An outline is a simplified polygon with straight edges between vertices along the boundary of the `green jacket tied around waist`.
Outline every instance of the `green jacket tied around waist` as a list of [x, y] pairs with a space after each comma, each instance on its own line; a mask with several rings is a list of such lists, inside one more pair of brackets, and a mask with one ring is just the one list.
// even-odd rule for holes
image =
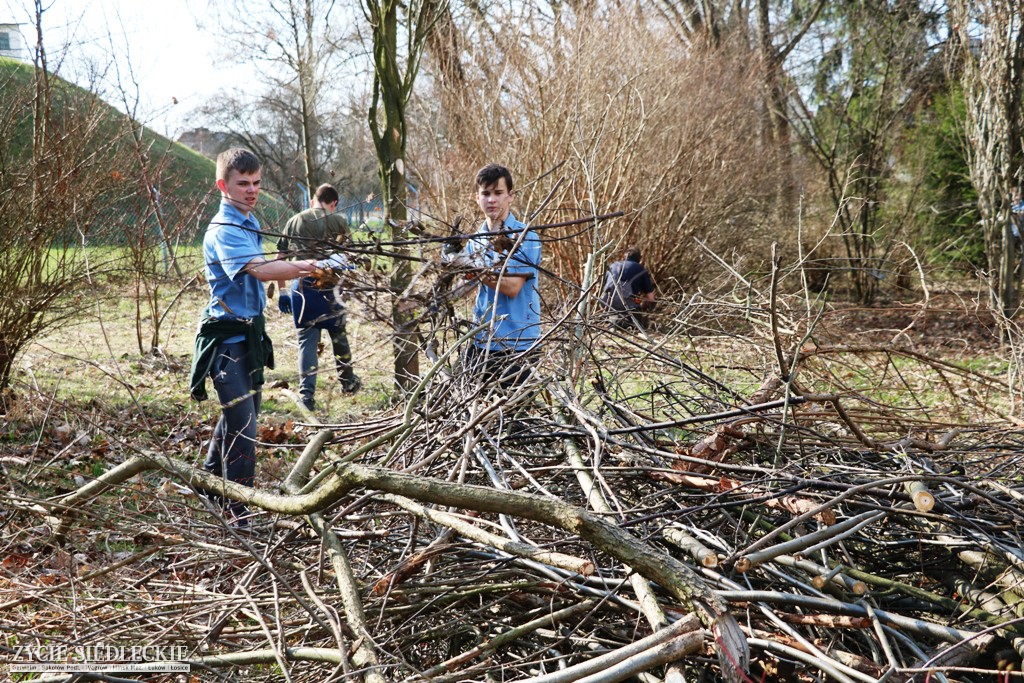
[[215, 357], [218, 346], [225, 340], [238, 335], [244, 335], [248, 352], [248, 367], [253, 376], [253, 384], [257, 386], [264, 383], [264, 367], [274, 369], [274, 359], [272, 342], [265, 330], [265, 317], [261, 315], [248, 319], [224, 319], [204, 318], [200, 323], [195, 342], [195, 347], [190, 376], [190, 394], [196, 401], [202, 401], [208, 398], [206, 380]]

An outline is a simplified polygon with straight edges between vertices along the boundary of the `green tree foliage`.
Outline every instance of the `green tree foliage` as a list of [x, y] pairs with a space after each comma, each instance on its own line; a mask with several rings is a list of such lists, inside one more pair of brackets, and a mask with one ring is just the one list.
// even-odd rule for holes
[[821, 54], [812, 73], [809, 95], [802, 104], [803, 113], [797, 126], [804, 143], [825, 173], [829, 195], [842, 239], [854, 294], [861, 303], [871, 304], [877, 295], [880, 279], [887, 270], [887, 256], [908, 227], [901, 217], [908, 214], [907, 207], [891, 207], [889, 190], [897, 165], [898, 144], [907, 124], [925, 99], [921, 94], [931, 92], [941, 80], [941, 64], [922, 55], [931, 55], [930, 44], [934, 41], [937, 16], [914, 2], [892, 3], [883, 0], [872, 0], [861, 3], [831, 5], [827, 17], [828, 33], [821, 38]]
[[936, 94], [927, 109], [921, 112], [913, 129], [908, 133], [901, 155], [908, 163], [908, 183], [919, 183], [920, 192], [915, 222], [920, 241], [929, 251], [929, 260], [980, 268], [986, 265], [984, 238], [977, 206], [977, 193], [971, 183], [963, 128], [965, 105], [962, 91], [956, 83], [950, 89]]

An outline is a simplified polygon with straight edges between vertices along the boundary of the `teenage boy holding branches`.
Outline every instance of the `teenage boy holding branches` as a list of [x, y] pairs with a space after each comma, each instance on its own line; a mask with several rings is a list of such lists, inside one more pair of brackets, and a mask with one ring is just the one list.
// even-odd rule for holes
[[467, 353], [466, 366], [472, 371], [481, 373], [486, 381], [497, 381], [504, 389], [516, 385], [527, 377], [534, 361], [530, 354], [540, 335], [540, 300], [538, 288], [539, 265], [541, 260], [541, 243], [537, 236], [510, 212], [514, 196], [512, 175], [508, 169], [497, 164], [490, 164], [480, 169], [476, 177], [476, 200], [485, 218], [476, 235], [469, 240], [466, 249], [470, 257], [483, 265], [485, 269], [466, 276], [479, 282], [474, 312], [474, 321], [488, 324], [477, 336]]
[[[303, 277], [322, 267], [333, 267], [339, 256], [323, 261], [307, 260], [289, 261], [264, 259], [260, 223], [252, 214], [260, 192], [261, 176], [259, 159], [247, 149], [233, 148], [220, 153], [216, 166], [216, 184], [222, 195], [220, 208], [206, 230], [203, 247], [206, 278], [211, 298], [203, 311], [196, 339], [189, 392], [197, 401], [207, 399], [206, 378], [212, 379], [222, 411], [210, 441], [204, 467], [209, 472], [246, 486], [254, 486], [256, 431], [265, 367], [273, 368], [273, 344], [266, 333], [264, 313], [266, 299], [263, 282]], [[240, 528], [248, 527], [245, 504], [234, 502], [227, 505], [228, 520]], [[219, 504], [223, 502], [217, 494], [209, 494], [210, 499]]]

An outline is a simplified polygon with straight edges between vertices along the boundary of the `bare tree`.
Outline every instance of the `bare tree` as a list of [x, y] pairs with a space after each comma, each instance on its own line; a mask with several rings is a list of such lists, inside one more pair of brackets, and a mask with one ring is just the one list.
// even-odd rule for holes
[[[515, 171], [520, 192], [516, 212], [527, 218], [561, 177], [564, 181], [533, 221], [540, 225], [620, 210], [627, 215], [596, 230], [581, 224], [545, 231], [545, 267], [558, 277], [543, 278], [544, 285], [557, 287], [562, 300], [574, 300], [573, 286], [584, 282], [584, 268], [592, 249], [629, 242], [640, 246], [656, 280], [670, 292], [690, 290], [702, 283], [710, 259], [697, 240], [713, 251], [730, 254], [750, 268], [768, 252], [752, 246], [764, 235], [765, 217], [778, 183], [776, 153], [771, 143], [757, 149], [758, 163], [751, 163], [752, 147], [759, 138], [761, 85], [755, 54], [738, 42], [726, 50], [697, 46], [681, 51], [673, 30], [659, 17], [638, 18], [625, 9], [613, 8], [584, 15], [563, 10], [559, 20], [529, 4], [518, 13], [493, 6], [481, 15], [469, 11], [455, 17], [462, 37], [460, 80], [449, 79], [443, 60], [419, 103], [438, 124], [414, 150], [421, 175], [440, 180], [422, 190], [433, 203], [473, 216], [471, 175], [483, 161], [498, 160]], [[437, 102], [446, 103], [444, 112], [429, 108]], [[555, 21], [563, 23], [564, 30], [554, 31]], [[446, 93], [450, 83], [459, 91]]]
[[843, 5], [843, 14], [833, 17], [820, 38], [820, 47], [805, 89], [791, 92], [800, 109], [792, 121], [803, 145], [824, 173], [836, 223], [841, 234], [855, 297], [863, 304], [873, 303], [878, 293], [880, 280], [886, 271], [889, 252], [899, 240], [904, 226], [886, 214], [889, 184], [895, 173], [898, 143], [916, 108], [923, 103], [919, 95], [933, 72], [929, 61], [920, 57], [930, 53], [930, 41], [935, 40], [933, 17], [915, 3], [907, 3], [897, 12], [890, 12], [885, 2]]
[[1024, 112], [1021, 108], [1024, 86], [1024, 11], [1019, 3], [1012, 0], [982, 0], [978, 2], [955, 0], [952, 4], [952, 25], [956, 28], [963, 59], [963, 84], [967, 107], [966, 128], [971, 180], [977, 192], [992, 290], [993, 306], [1006, 318], [1013, 318], [1019, 309], [1020, 273], [1015, 273], [1020, 237], [1014, 235], [1011, 208], [1013, 191], [1022, 183], [1022, 138], [1024, 134]]
[[[415, 0], [406, 6], [393, 0], [365, 0], [364, 11], [371, 30], [374, 76], [368, 119], [378, 160], [378, 169], [385, 217], [392, 227], [392, 239], [399, 242], [404, 236], [402, 225], [407, 217], [406, 198], [407, 170], [406, 166], [407, 128], [407, 108], [428, 37], [447, 0]], [[391, 309], [394, 326], [395, 384], [401, 390], [408, 390], [413, 386], [419, 373], [416, 333], [409, 312], [404, 311], [397, 296]], [[411, 268], [403, 248], [396, 249], [390, 284], [394, 293], [404, 292], [412, 280]], [[404, 43], [399, 47], [399, 33], [404, 33]]]
[[132, 195], [132, 158], [123, 142], [124, 130], [113, 110], [92, 93], [71, 87], [49, 71], [43, 40], [43, 3], [38, 0], [35, 4], [36, 43], [33, 69], [17, 68], [0, 89], [0, 285], [5, 293], [0, 299], [0, 387], [10, 386], [15, 358], [30, 341], [51, 327], [80, 312], [80, 303], [71, 296], [104, 266], [88, 260], [83, 247], [105, 227], [101, 218]]
[[[785, 170], [780, 176], [782, 183], [778, 207], [782, 222], [792, 224], [791, 219], [794, 215], [796, 189], [792, 172], [792, 159], [789, 102], [789, 93], [791, 80], [787, 78], [784, 67], [785, 61], [797, 46], [820, 14], [826, 0], [816, 0], [809, 11], [799, 11], [794, 7], [789, 15], [781, 22], [782, 30], [773, 30], [769, 0], [757, 0], [757, 43], [763, 69], [765, 92], [765, 126], [762, 134], [765, 140], [772, 139], [780, 151]], [[776, 36], [775, 32], [782, 33], [781, 40]]]
[[[134, 155], [134, 172], [138, 193], [122, 224], [124, 229], [125, 258], [134, 283], [136, 341], [140, 355], [159, 353], [162, 345], [162, 324], [171, 307], [163, 309], [161, 303], [161, 287], [167, 280], [168, 272], [172, 269], [179, 282], [185, 278], [175, 253], [174, 244], [195, 215], [205, 208], [207, 197], [189, 199], [199, 199], [190, 213], [171, 217], [161, 204], [161, 192], [173, 193], [177, 181], [168, 171], [170, 142], [164, 141], [162, 148], [139, 120], [140, 88], [129, 57], [122, 63], [114, 62], [113, 67], [116, 77], [115, 87], [124, 110], [125, 141], [130, 144]], [[108, 35], [113, 53], [114, 40]], [[144, 330], [148, 324], [148, 343]]]
[[[328, 177], [327, 162], [331, 155], [329, 136], [323, 134], [323, 117], [328, 89], [323, 85], [332, 81], [332, 70], [336, 67], [337, 43], [330, 38], [331, 15], [335, 8], [333, 0], [264, 0], [256, 5], [238, 0], [225, 0], [220, 9], [230, 18], [243, 13], [248, 19], [242, 24], [232, 20], [225, 25], [230, 33], [232, 54], [237, 61], [254, 65], [255, 80], [265, 87], [255, 98], [259, 106], [238, 108], [233, 112], [221, 109], [223, 102], [206, 108], [207, 114], [223, 123], [234, 120], [227, 128], [236, 133], [266, 159], [284, 169], [278, 190], [283, 191], [289, 186], [292, 173], [301, 179], [309, 193]], [[273, 120], [293, 131], [297, 144], [283, 147], [293, 152], [291, 158], [278, 158], [282, 150], [276, 145], [280, 138], [264, 125], [254, 125], [249, 119], [255, 110], [265, 124], [269, 112], [274, 112]], [[246, 112], [246, 120], [239, 120], [238, 111]]]
[[[725, 9], [712, 0], [659, 0], [654, 3], [654, 7], [672, 28], [678, 40], [687, 47], [697, 42], [712, 46], [719, 46], [723, 31], [722, 16]], [[743, 3], [736, 3], [737, 9], [742, 7]]]

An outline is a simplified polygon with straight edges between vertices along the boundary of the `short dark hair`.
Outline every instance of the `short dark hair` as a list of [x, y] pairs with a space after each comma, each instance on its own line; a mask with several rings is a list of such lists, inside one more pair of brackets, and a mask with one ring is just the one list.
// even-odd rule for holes
[[325, 183], [316, 188], [314, 195], [317, 202], [322, 205], [329, 204], [339, 201], [340, 196], [336, 189], [332, 185]]
[[625, 259], [629, 261], [637, 262], [641, 262], [641, 252], [639, 248], [635, 247], [631, 247], [626, 251], [625, 255]]
[[497, 184], [498, 180], [502, 178], [506, 180], [507, 189], [511, 192], [513, 189], [513, 181], [511, 172], [506, 167], [493, 163], [485, 166], [479, 170], [476, 176], [476, 184], [478, 188], [486, 188]]
[[233, 170], [243, 174], [251, 174], [260, 170], [261, 163], [254, 153], [244, 148], [231, 148], [220, 153], [217, 158], [216, 165], [216, 179], [221, 180], [226, 180], [229, 172]]

